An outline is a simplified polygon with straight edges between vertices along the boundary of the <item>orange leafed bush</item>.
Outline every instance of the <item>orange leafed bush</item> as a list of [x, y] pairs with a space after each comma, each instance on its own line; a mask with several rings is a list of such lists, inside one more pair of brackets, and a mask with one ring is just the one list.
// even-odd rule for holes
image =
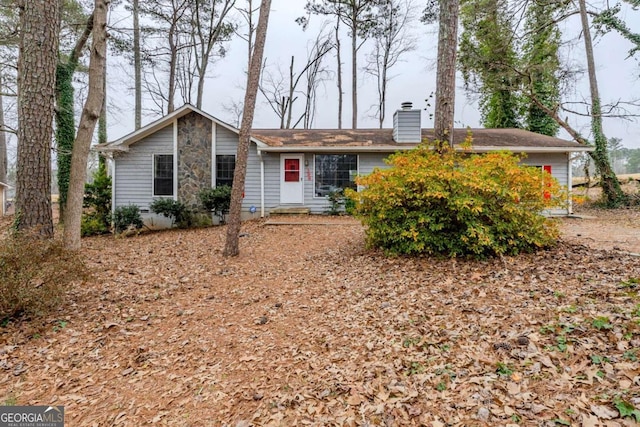
[[367, 226], [369, 244], [394, 254], [435, 254], [449, 256], [469, 256], [479, 258], [496, 255], [528, 252], [553, 245], [558, 237], [558, 230], [555, 223], [541, 215], [543, 211], [561, 205], [565, 199], [562, 188], [550, 174], [537, 168], [520, 165], [521, 157], [507, 152], [495, 152], [481, 155], [449, 152], [440, 155], [424, 144], [414, 150], [389, 156], [389, 169], [377, 169], [370, 175], [358, 178], [358, 184], [365, 188], [358, 193], [351, 192], [346, 195], [357, 201], [355, 213]]

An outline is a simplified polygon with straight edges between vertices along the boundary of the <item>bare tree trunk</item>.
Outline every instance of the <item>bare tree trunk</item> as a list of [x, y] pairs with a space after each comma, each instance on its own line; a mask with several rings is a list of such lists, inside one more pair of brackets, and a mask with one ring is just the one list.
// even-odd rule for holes
[[[101, 109], [100, 116], [98, 123], [98, 144], [105, 144], [108, 142], [107, 123], [107, 65], [105, 60], [105, 71], [103, 74], [103, 100]], [[98, 155], [98, 161], [99, 167], [106, 167], [106, 158], [101, 151]]]
[[196, 104], [197, 108], [202, 108], [203, 97], [204, 93], [205, 77], [204, 73], [208, 66], [208, 57], [207, 59], [203, 59], [201, 63], [200, 62], [200, 67], [204, 72], [200, 74], [198, 81], [197, 90], [197, 97]]
[[133, 18], [133, 40], [134, 58], [135, 102], [135, 130], [139, 129], [141, 125], [142, 97], [142, 67], [141, 58], [140, 35], [139, 12], [139, 0], [132, 0]]
[[177, 44], [175, 38], [175, 34], [176, 30], [172, 23], [172, 27], [169, 31], [168, 37], [170, 53], [169, 70], [169, 82], [167, 100], [167, 113], [172, 113], [175, 109], [176, 78], [177, 70], [177, 63], [178, 59]]
[[6, 183], [7, 175], [7, 167], [8, 163], [7, 158], [6, 132], [4, 130], [5, 126], [4, 111], [3, 98], [1, 94], [3, 85], [3, 78], [2, 71], [0, 71], [0, 182]]
[[586, 8], [585, 0], [579, 0], [580, 11], [585, 47], [591, 96], [591, 127], [595, 143], [595, 150], [591, 155], [596, 165], [597, 170], [601, 177], [601, 185], [607, 206], [616, 207], [626, 202], [626, 197], [623, 193], [616, 175], [611, 167], [607, 153], [607, 140], [603, 131], [602, 120], [601, 103], [598, 88], [592, 42]]
[[337, 68], [337, 76], [338, 98], [338, 129], [342, 129], [343, 100], [342, 70], [341, 53], [341, 45], [339, 32], [340, 22], [340, 17], [337, 17], [335, 30], [336, 46]]
[[358, 103], [357, 90], [357, 54], [358, 50], [357, 45], [357, 30], [358, 26], [357, 15], [356, 16], [357, 11], [353, 8], [352, 24], [352, 28], [353, 28], [351, 41], [352, 59], [352, 129], [357, 129], [358, 115], [358, 108], [357, 101]]
[[104, 94], [104, 80], [106, 65], [107, 12], [109, 5], [109, 0], [95, 0], [93, 39], [91, 53], [89, 73], [89, 88], [87, 98], [83, 110], [73, 150], [70, 183], [64, 221], [64, 243], [67, 248], [73, 250], [80, 250], [81, 240], [81, 221], [88, 154], [96, 124], [99, 118], [103, 106]]
[[239, 252], [239, 234], [241, 226], [241, 211], [245, 180], [252, 125], [262, 65], [263, 56], [271, 4], [271, 0], [261, 0], [260, 14], [256, 31], [256, 39], [250, 62], [245, 96], [243, 117], [240, 129], [235, 171], [232, 189], [231, 202], [225, 247], [223, 252], [224, 256], [237, 256]]
[[295, 85], [299, 81], [294, 79], [294, 65], [295, 57], [292, 55], [289, 70], [289, 92], [287, 100], [287, 109], [288, 107], [287, 115], [286, 128], [290, 130], [292, 120], [294, 96]]
[[226, 37], [225, 20], [235, 4], [236, 0], [231, 0], [213, 1], [210, 5], [211, 9], [207, 10], [201, 7], [202, 0], [192, 3], [195, 10], [194, 16], [196, 27], [193, 31], [194, 47], [196, 67], [198, 74], [197, 98], [196, 105], [200, 109], [202, 106], [204, 92], [205, 80], [207, 69], [211, 59], [211, 54], [215, 45], [224, 41]]
[[15, 224], [17, 229], [23, 231], [31, 230], [46, 238], [52, 238], [54, 233], [53, 227], [51, 203], [51, 142], [55, 100], [55, 84], [60, 24], [59, 0], [26, 0], [21, 2], [20, 23], [20, 55], [18, 65], [18, 146], [16, 192], [16, 209]]
[[459, 0], [440, 0], [440, 10], [436, 92], [434, 124], [435, 137], [438, 151], [443, 152], [446, 142], [453, 148], [453, 134], [455, 91], [455, 81], [457, 46], [457, 33], [459, 6]]

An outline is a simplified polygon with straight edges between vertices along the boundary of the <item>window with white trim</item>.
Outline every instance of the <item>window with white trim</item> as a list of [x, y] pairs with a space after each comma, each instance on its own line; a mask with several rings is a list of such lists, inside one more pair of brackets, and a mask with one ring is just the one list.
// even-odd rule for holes
[[347, 188], [357, 189], [355, 179], [358, 173], [358, 156], [354, 154], [315, 154], [315, 172], [314, 197], [325, 197], [332, 192], [343, 190]]
[[235, 164], [236, 160], [235, 155], [216, 155], [216, 186], [218, 187], [226, 185], [231, 187], [233, 183], [233, 179], [235, 168]]
[[174, 178], [174, 170], [173, 155], [169, 154], [156, 154], [153, 158], [153, 196], [173, 196]]

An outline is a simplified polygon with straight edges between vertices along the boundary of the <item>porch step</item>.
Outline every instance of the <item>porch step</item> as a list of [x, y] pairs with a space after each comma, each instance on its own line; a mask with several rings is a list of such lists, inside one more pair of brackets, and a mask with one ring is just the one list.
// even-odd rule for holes
[[310, 209], [303, 207], [278, 207], [270, 211], [270, 215], [310, 215]]

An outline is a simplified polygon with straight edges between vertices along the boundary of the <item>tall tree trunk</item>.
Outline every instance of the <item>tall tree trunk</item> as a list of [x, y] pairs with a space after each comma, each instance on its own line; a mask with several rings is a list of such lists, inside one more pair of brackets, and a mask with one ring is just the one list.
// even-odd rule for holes
[[4, 111], [3, 98], [1, 94], [3, 86], [3, 78], [2, 71], [0, 71], [0, 182], [6, 183], [7, 177], [7, 170], [8, 162], [7, 155], [6, 132], [4, 131], [5, 127]]
[[81, 242], [81, 221], [88, 155], [96, 123], [99, 118], [103, 106], [104, 94], [104, 81], [106, 64], [107, 13], [110, 0], [95, 0], [93, 37], [89, 73], [89, 88], [87, 98], [83, 110], [74, 146], [72, 157], [72, 163], [67, 204], [65, 211], [64, 243], [67, 248], [73, 250], [79, 250]]
[[51, 203], [51, 146], [52, 128], [55, 104], [55, 84], [60, 24], [59, 0], [26, 0], [21, 3], [20, 22], [20, 47], [18, 67], [18, 142], [15, 227], [21, 231], [33, 231], [46, 238], [53, 238], [53, 227]]
[[133, 38], [134, 60], [135, 108], [135, 130], [139, 129], [141, 125], [142, 97], [142, 68], [141, 57], [140, 36], [139, 13], [139, 0], [132, 0], [133, 18]]
[[358, 25], [355, 7], [353, 8], [352, 25], [353, 30], [351, 39], [352, 61], [352, 129], [357, 129], [358, 115], [358, 107], [357, 102], [358, 100], [357, 93], [357, 31]]
[[289, 91], [287, 99], [287, 113], [286, 128], [289, 129], [291, 128], [292, 116], [292, 112], [295, 93], [295, 84], [297, 81], [294, 84], [294, 65], [295, 57], [292, 55], [291, 59], [289, 71]]
[[57, 177], [59, 200], [60, 220], [63, 220], [67, 197], [71, 165], [71, 159], [75, 135], [75, 118], [73, 77], [78, 66], [80, 57], [93, 29], [93, 14], [88, 19], [83, 32], [69, 56], [66, 63], [59, 59], [56, 71], [56, 94], [57, 104], [56, 117], [57, 167]]
[[168, 38], [169, 42], [170, 55], [169, 68], [169, 83], [167, 99], [167, 113], [172, 113], [175, 109], [175, 103], [176, 81], [177, 67], [178, 55], [175, 37], [176, 29], [172, 26], [169, 32]]
[[438, 145], [437, 149], [441, 152], [445, 149], [446, 142], [453, 148], [453, 134], [455, 91], [455, 81], [457, 46], [457, 35], [459, 4], [459, 0], [440, 0], [439, 34], [438, 47], [436, 94], [434, 122], [435, 138]]
[[342, 129], [343, 100], [342, 70], [341, 53], [341, 46], [339, 30], [340, 24], [340, 18], [337, 16], [335, 31], [336, 46], [337, 68], [337, 76], [338, 98], [338, 129]]
[[[103, 74], [103, 100], [101, 109], [100, 116], [98, 123], [98, 144], [105, 144], [108, 142], [107, 123], [107, 64], [105, 60], [105, 71]], [[101, 151], [98, 155], [99, 168], [106, 167], [106, 159], [103, 153]]]
[[239, 252], [239, 234], [241, 226], [241, 216], [242, 198], [244, 191], [248, 154], [250, 143], [251, 131], [260, 77], [271, 3], [271, 0], [262, 0], [256, 34], [256, 38], [250, 62], [244, 102], [244, 110], [239, 134], [239, 138], [232, 190], [231, 201], [225, 247], [223, 252], [224, 256], [237, 256]]
[[208, 58], [202, 60], [201, 66], [202, 72], [199, 77], [197, 89], [197, 97], [196, 104], [197, 108], [201, 109], [203, 100], [205, 81], [205, 73], [208, 66]]
[[611, 167], [607, 153], [607, 140], [603, 131], [601, 105], [596, 76], [595, 63], [585, 0], [579, 0], [580, 12], [583, 30], [591, 96], [591, 127], [595, 144], [595, 151], [590, 154], [594, 160], [597, 170], [601, 177], [601, 185], [606, 204], [610, 207], [616, 207], [626, 202], [626, 197], [621, 188], [618, 179]]

